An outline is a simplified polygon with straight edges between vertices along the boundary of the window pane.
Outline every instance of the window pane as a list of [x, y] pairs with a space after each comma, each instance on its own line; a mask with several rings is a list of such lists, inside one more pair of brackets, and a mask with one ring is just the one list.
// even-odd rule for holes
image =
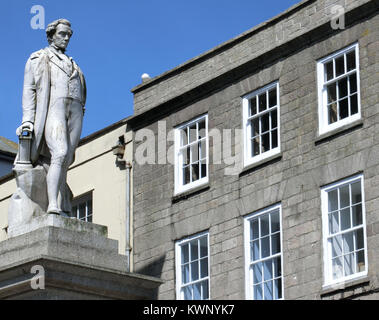
[[206, 152], [207, 154], [206, 150], [207, 152], [206, 145], [206, 140], [202, 140], [200, 143], [200, 152], [199, 152], [201, 159], [206, 159]]
[[190, 183], [190, 166], [187, 166], [183, 168], [183, 185]]
[[188, 244], [185, 244], [181, 246], [181, 263], [183, 264], [189, 262], [189, 253]]
[[205, 236], [200, 238], [200, 257], [203, 257], [208, 256], [208, 250], [207, 241], [207, 237]]
[[362, 218], [362, 206], [363, 205], [359, 204], [352, 207], [352, 220], [353, 226], [357, 226], [362, 224], [363, 223]]
[[208, 280], [206, 281], [204, 281], [201, 283], [202, 287], [202, 296], [203, 294], [202, 298], [205, 299], [209, 299], [209, 293]]
[[357, 94], [354, 94], [354, 95], [350, 97], [351, 113], [351, 115], [358, 113], [358, 101]]
[[349, 254], [344, 256], [344, 272], [345, 276], [346, 276], [350, 275], [354, 273], [354, 254]]
[[272, 250], [272, 254], [275, 254], [280, 252], [280, 234], [278, 233], [271, 236]]
[[355, 238], [356, 244], [355, 242], [356, 250], [364, 249], [364, 244], [363, 229], [358, 229], [360, 230], [355, 231]]
[[262, 153], [270, 150], [270, 133], [267, 133], [262, 135]]
[[180, 145], [183, 146], [187, 144], [188, 144], [187, 129], [187, 128], [185, 129], [180, 129]]
[[351, 190], [352, 200], [352, 204], [360, 203], [362, 201], [361, 194], [361, 182], [360, 180], [356, 182], [351, 184]]
[[329, 124], [333, 123], [337, 121], [337, 103], [332, 103], [332, 104], [328, 106], [328, 122]]
[[336, 189], [337, 190], [333, 190], [329, 192], [328, 193], [328, 212], [330, 212], [334, 211], [338, 209], [338, 190]]
[[262, 258], [268, 257], [270, 254], [270, 238], [269, 236], [267, 237], [261, 238], [261, 242], [262, 248], [261, 247], [262, 253]]
[[192, 124], [189, 128], [189, 133], [190, 139], [189, 141], [190, 143], [196, 141], [197, 139], [197, 134], [196, 123]]
[[200, 277], [203, 278], [208, 276], [208, 258], [204, 258], [200, 260], [200, 267], [201, 271], [200, 273]]
[[334, 233], [339, 232], [339, 224], [338, 211], [336, 211], [329, 214], [329, 234], [333, 234]]
[[92, 215], [92, 199], [91, 199], [87, 201], [87, 215]]
[[193, 285], [193, 296], [194, 294], [193, 299], [196, 300], [201, 300], [201, 283], [197, 283]]
[[353, 74], [349, 76], [350, 88], [350, 94], [357, 92], [357, 80], [355, 72], [354, 74]]
[[350, 205], [349, 189], [349, 185], [345, 185], [347, 186], [344, 186], [339, 189], [340, 191], [340, 207], [341, 209], [346, 207]]
[[356, 253], [356, 272], [361, 272], [365, 271], [364, 250], [363, 252], [363, 250]]
[[256, 284], [262, 282], [262, 263], [258, 263], [253, 265], [253, 283]]
[[331, 238], [332, 256], [333, 257], [341, 256], [342, 254], [342, 237], [343, 236], [339, 235], [332, 238]]
[[334, 77], [333, 74], [333, 61], [331, 61], [325, 64], [325, 69], [326, 81], [330, 80]]
[[202, 160], [204, 161], [201, 161], [201, 178], [203, 178], [207, 176], [207, 169], [206, 160]]
[[196, 261], [191, 263], [191, 281], [195, 281], [199, 279], [199, 272], [198, 265], [198, 261]]
[[275, 110], [271, 111], [271, 129], [273, 129], [277, 127], [277, 109], [273, 109]]
[[197, 163], [192, 165], [191, 164], [192, 174], [192, 181], [195, 181], [199, 179], [199, 163]]
[[269, 113], [264, 114], [261, 118], [261, 131], [262, 133], [268, 131], [270, 129], [269, 126]]
[[355, 69], [356, 66], [355, 61], [355, 50], [352, 51], [346, 54], [347, 62], [347, 71], [349, 71]]
[[261, 300], [263, 299], [262, 292], [262, 285], [260, 284], [256, 285], [254, 285], [254, 299], [257, 300]]
[[267, 300], [272, 300], [273, 298], [273, 294], [272, 281], [269, 281], [264, 283], [264, 299]]
[[270, 259], [263, 262], [263, 267], [264, 281], [269, 280], [273, 278], [272, 269], [272, 260]]
[[271, 132], [272, 144], [272, 148], [276, 148], [278, 145], [278, 130], [276, 130], [278, 129], [274, 130]]
[[260, 251], [259, 248], [260, 248], [259, 244], [259, 240], [254, 240], [256, 241], [253, 241], [251, 248], [252, 254], [251, 252], [251, 256], [253, 260], [254, 261], [260, 259], [259, 252]]
[[272, 233], [276, 232], [280, 230], [279, 213], [279, 211], [275, 211], [270, 214], [271, 216], [271, 233]]
[[189, 282], [190, 281], [189, 276], [189, 264], [186, 264], [182, 266], [182, 283], [184, 284]]
[[274, 298], [277, 299], [281, 299], [282, 297], [282, 283], [281, 279], [278, 279], [274, 281]]
[[79, 219], [84, 219], [86, 214], [86, 204], [84, 203], [80, 204], [79, 205]]
[[250, 114], [248, 115], [252, 116], [250, 115], [255, 115], [257, 112], [257, 104], [256, 100], [257, 100], [256, 96], [251, 99], [250, 100]]
[[252, 138], [253, 137], [258, 136], [259, 134], [259, 117], [256, 118], [251, 121]]
[[198, 138], [200, 139], [205, 137], [206, 136], [205, 123], [205, 119], [204, 119], [200, 121], [199, 120], [198, 127], [199, 132], [199, 136]]
[[276, 86], [275, 88], [270, 90], [269, 93], [269, 106], [270, 108], [277, 105], [277, 96], [276, 91], [277, 93]]
[[267, 101], [266, 92], [260, 95], [259, 96], [259, 112], [261, 112], [265, 110], [266, 110], [267, 106]]
[[275, 279], [276, 277], [280, 277], [282, 273], [281, 272], [281, 258], [279, 257], [273, 259], [274, 269], [274, 275]]
[[191, 163], [197, 162], [199, 159], [199, 147], [200, 147], [198, 143], [195, 144], [190, 147], [191, 149]]
[[348, 111], [349, 113], [348, 106], [348, 99], [346, 98], [344, 99], [339, 101], [339, 115], [340, 119], [343, 119], [349, 116]]
[[198, 259], [198, 240], [194, 240], [190, 242], [191, 256], [191, 261]]
[[265, 236], [269, 234], [269, 216], [270, 215], [266, 214], [262, 216], [261, 216], [260, 220], [261, 226], [261, 237]]
[[339, 258], [332, 259], [332, 269], [333, 279], [337, 279], [343, 276], [342, 262], [342, 258], [341, 257], [337, 257]]
[[336, 87], [336, 83], [333, 83], [327, 86], [327, 102], [328, 104], [337, 100]]
[[259, 155], [260, 151], [259, 145], [260, 141], [260, 138], [258, 137], [256, 137], [252, 139], [252, 156], [254, 156]]
[[336, 75], [336, 77], [343, 74], [344, 72], [345, 74], [344, 67], [344, 55], [341, 56], [335, 59]]
[[343, 248], [344, 254], [347, 253], [353, 252], [354, 250], [353, 233], [355, 232], [349, 232], [343, 235]]
[[340, 211], [341, 231], [351, 228], [350, 227], [350, 208], [347, 208]]
[[186, 286], [188, 287], [184, 287], [182, 291], [183, 292], [183, 296], [184, 300], [192, 300], [192, 293], [191, 286]]
[[339, 98], [340, 99], [347, 96], [348, 95], [347, 84], [347, 78], [345, 78], [343, 79], [338, 82]]
[[251, 240], [256, 239], [259, 237], [259, 221], [258, 219], [254, 219], [254, 220], [250, 222], [251, 232]]

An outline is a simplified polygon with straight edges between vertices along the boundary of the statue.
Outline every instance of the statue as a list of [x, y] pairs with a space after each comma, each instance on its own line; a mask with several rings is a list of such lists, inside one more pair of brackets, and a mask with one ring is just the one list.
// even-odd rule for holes
[[[41, 198], [41, 192], [30, 191], [35, 183], [46, 183], [47, 208], [40, 207], [48, 213], [66, 216], [70, 214], [72, 194], [66, 183], [67, 170], [74, 160], [74, 154], [80, 138], [86, 98], [86, 86], [83, 73], [73, 59], [65, 54], [66, 48], [73, 33], [70, 22], [65, 19], [59, 19], [49, 24], [46, 29], [47, 38], [49, 46], [31, 54], [25, 66], [24, 81], [22, 103], [23, 112], [22, 125], [16, 129], [16, 133], [20, 139], [19, 153], [16, 158], [14, 167], [19, 195], [14, 199], [19, 199], [25, 196], [29, 198], [37, 197]], [[30, 168], [44, 170], [45, 178], [35, 178], [36, 174], [32, 173]], [[23, 141], [28, 136], [30, 146], [24, 146]], [[14, 204], [9, 213], [15, 215]], [[29, 199], [33, 202], [44, 203], [40, 200]], [[34, 214], [30, 213], [29, 218]]]

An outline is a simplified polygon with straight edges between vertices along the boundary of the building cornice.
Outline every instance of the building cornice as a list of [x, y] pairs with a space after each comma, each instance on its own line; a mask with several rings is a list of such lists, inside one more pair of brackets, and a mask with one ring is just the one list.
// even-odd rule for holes
[[[216, 77], [212, 79], [178, 95], [173, 98], [158, 105], [146, 111], [128, 118], [127, 122], [131, 129], [136, 130], [144, 127], [164, 117], [214, 93], [229, 85], [246, 77], [274, 63], [280, 58], [287, 57], [297, 52], [302, 50], [306, 47], [330, 37], [343, 31], [343, 30], [335, 30], [330, 27], [330, 21], [312, 29], [307, 32], [272, 49]], [[373, 0], [355, 8], [345, 13], [345, 27], [347, 28], [352, 26], [363, 19], [377, 14], [379, 5], [379, 0]], [[292, 8], [288, 9], [286, 15], [292, 14], [295, 9], [299, 10], [303, 6], [311, 3], [315, 1], [305, 1]], [[153, 78], [147, 85], [153, 83], [150, 82], [157, 78]], [[253, 31], [249, 31], [249, 37]], [[278, 17], [272, 19], [279, 19]], [[270, 23], [274, 23], [275, 20]]]

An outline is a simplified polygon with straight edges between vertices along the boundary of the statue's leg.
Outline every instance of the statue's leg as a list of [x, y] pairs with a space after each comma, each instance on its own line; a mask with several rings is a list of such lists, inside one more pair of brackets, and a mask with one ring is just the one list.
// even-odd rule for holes
[[68, 186], [66, 184], [67, 176], [67, 172], [69, 165], [71, 165], [74, 160], [74, 156], [76, 148], [79, 142], [82, 128], [82, 124], [83, 116], [82, 107], [79, 102], [74, 100], [67, 103], [68, 109], [68, 119], [67, 123], [68, 129], [68, 145], [67, 160], [63, 169], [63, 173], [62, 174], [63, 178], [61, 186], [61, 196], [62, 203], [59, 204], [63, 212], [69, 213], [69, 208], [71, 208], [71, 204], [66, 202], [71, 198], [66, 194], [67, 192], [71, 193]]
[[61, 213], [58, 204], [58, 193], [64, 177], [64, 172], [63, 168], [66, 166], [68, 151], [68, 141], [67, 118], [66, 103], [65, 99], [58, 99], [50, 106], [45, 126], [45, 140], [51, 155], [51, 161], [46, 180], [47, 180], [47, 185], [49, 205], [47, 211], [50, 213]]

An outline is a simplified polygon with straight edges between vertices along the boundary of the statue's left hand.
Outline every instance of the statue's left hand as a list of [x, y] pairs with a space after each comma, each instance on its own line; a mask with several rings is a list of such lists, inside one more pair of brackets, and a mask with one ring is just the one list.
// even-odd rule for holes
[[21, 135], [23, 131], [28, 131], [33, 132], [34, 126], [32, 122], [26, 122], [24, 123], [16, 129], [16, 133], [18, 137], [19, 136]]

